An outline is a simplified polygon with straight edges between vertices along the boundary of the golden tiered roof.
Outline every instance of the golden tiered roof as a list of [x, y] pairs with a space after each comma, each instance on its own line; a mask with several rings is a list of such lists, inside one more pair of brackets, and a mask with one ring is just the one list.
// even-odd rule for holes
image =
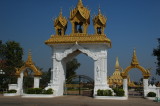
[[27, 60], [25, 64], [27, 65], [31, 65], [34, 64], [32, 60], [32, 56], [31, 51], [29, 51]]
[[136, 50], [135, 48], [133, 53], [131, 65], [139, 65], [139, 64], [136, 54]]
[[121, 80], [121, 76], [119, 75], [121, 75], [121, 71], [122, 69], [119, 64], [118, 57], [116, 58], [115, 71], [113, 74], [115, 76], [112, 76], [118, 79], [120, 78]]
[[61, 10], [59, 15], [54, 21], [54, 26], [56, 26], [60, 23], [64, 28], [67, 24], [67, 19], [66, 18], [62, 16], [62, 10]]
[[103, 15], [102, 14], [100, 9], [99, 7], [98, 15], [96, 16], [94, 16], [93, 20], [93, 24], [99, 23], [103, 25], [105, 27], [106, 26], [107, 18]]
[[79, 14], [86, 20], [88, 21], [86, 22], [90, 22], [90, 12], [87, 8], [83, 6], [82, 0], [79, 0], [77, 5], [76, 8], [75, 7], [72, 11], [71, 9], [70, 16], [70, 20], [71, 20], [78, 15], [77, 14], [77, 13], [81, 13]]
[[109, 85], [113, 85], [115, 83], [119, 85], [122, 85], [123, 79], [121, 75], [121, 70], [119, 69], [121, 69], [119, 64], [118, 57], [116, 59], [115, 70], [112, 76], [109, 77]]
[[[105, 44], [109, 47], [111, 47], [111, 40], [109, 38], [108, 39], [104, 33], [98, 34], [97, 33], [93, 34], [89, 34], [87, 33], [87, 29], [89, 24], [90, 16], [90, 12], [87, 8], [83, 6], [82, 0], [79, 0], [77, 5], [74, 9], [70, 11], [70, 20], [72, 24], [72, 33], [69, 35], [59, 35], [56, 33], [56, 35], [51, 35], [51, 37], [49, 39], [45, 41], [45, 44], [49, 45], [58, 44], [75, 44], [76, 42], [79, 43], [101, 43]], [[54, 23], [55, 24], [54, 26], [58, 24], [56, 23], [61, 23], [63, 26], [67, 24], [67, 23], [66, 19], [62, 17], [62, 16], [61, 12], [58, 18], [57, 17]], [[75, 29], [76, 29], [75, 25], [76, 21], [79, 25], [83, 26], [82, 33], [76, 32]], [[98, 19], [104, 24], [107, 22], [105, 21], [107, 20], [103, 19], [103, 15], [99, 12]], [[82, 23], [81, 25], [79, 22], [79, 20]], [[56, 32], [57, 30], [58, 29], [56, 26]], [[61, 31], [64, 32], [64, 30]]]

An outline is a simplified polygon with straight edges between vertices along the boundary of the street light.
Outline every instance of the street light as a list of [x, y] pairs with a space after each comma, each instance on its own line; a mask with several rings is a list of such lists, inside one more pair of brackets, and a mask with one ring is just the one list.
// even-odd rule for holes
[[5, 73], [1, 68], [0, 73], [1, 74], [3, 74], [4, 76]]

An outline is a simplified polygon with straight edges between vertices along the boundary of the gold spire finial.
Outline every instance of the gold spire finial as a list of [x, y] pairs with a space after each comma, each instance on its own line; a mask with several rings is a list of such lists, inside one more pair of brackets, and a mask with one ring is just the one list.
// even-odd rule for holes
[[62, 9], [61, 7], [59, 16], [62, 16]]
[[132, 59], [131, 65], [139, 65], [139, 64], [136, 54], [136, 49], [134, 48]]
[[118, 71], [120, 67], [119, 64], [118, 57], [116, 57], [116, 60], [115, 69], [118, 69]]
[[32, 60], [32, 56], [31, 51], [30, 49], [28, 53], [28, 58], [26, 62], [28, 64], [33, 64]]
[[100, 6], [99, 4], [98, 13], [99, 14], [101, 14]]
[[77, 6], [78, 7], [83, 7], [83, 5], [82, 0], [79, 0]]

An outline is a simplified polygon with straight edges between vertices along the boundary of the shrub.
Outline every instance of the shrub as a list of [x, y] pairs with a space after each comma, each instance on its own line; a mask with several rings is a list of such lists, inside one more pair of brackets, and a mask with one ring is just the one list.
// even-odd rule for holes
[[112, 90], [116, 93], [116, 96], [124, 96], [124, 92], [125, 93], [123, 89], [116, 88]]
[[26, 91], [27, 94], [42, 94], [43, 89], [41, 88], [28, 88]]
[[16, 90], [12, 89], [7, 92], [8, 93], [16, 93], [18, 91]]
[[149, 92], [147, 95], [147, 97], [156, 97], [156, 93], [152, 92]]
[[103, 96], [103, 90], [98, 89], [100, 90], [97, 91], [97, 95], [99, 96]]
[[34, 88], [28, 88], [27, 90], [26, 88], [26, 93], [29, 94], [35, 94], [35, 92]]
[[100, 88], [97, 92], [97, 95], [100, 96], [112, 96], [112, 91], [110, 90], [100, 90]]
[[104, 90], [103, 93], [104, 96], [112, 96], [112, 91], [110, 90]]
[[41, 88], [35, 88], [36, 95], [37, 94], [42, 94], [43, 89]]
[[26, 91], [27, 94], [53, 94], [53, 90], [51, 88], [47, 90], [43, 90], [42, 88], [28, 88]]
[[47, 90], [44, 90], [43, 94], [53, 94], [53, 90], [51, 88]]

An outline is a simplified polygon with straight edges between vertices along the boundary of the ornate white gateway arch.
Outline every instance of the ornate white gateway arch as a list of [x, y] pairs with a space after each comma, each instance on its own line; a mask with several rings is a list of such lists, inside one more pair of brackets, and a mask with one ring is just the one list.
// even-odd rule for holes
[[107, 72], [107, 49], [111, 47], [111, 43], [110, 39], [108, 39], [104, 33], [104, 28], [106, 27], [106, 23], [107, 19], [102, 15], [100, 9], [99, 10], [98, 15], [93, 18], [93, 23], [95, 31], [95, 34], [91, 35], [87, 34], [87, 30], [88, 26], [90, 23], [90, 12], [87, 8], [83, 6], [83, 4], [81, 0], [79, 0], [77, 5], [76, 8], [70, 11], [70, 18], [69, 18], [72, 25], [72, 33], [69, 35], [65, 35], [65, 33], [67, 26], [67, 20], [66, 18], [62, 16], [62, 10], [59, 15], [54, 21], [54, 25], [56, 34], [55, 35], [51, 35], [51, 38], [44, 42], [52, 48], [52, 57], [53, 65], [51, 77], [51, 81], [49, 87], [53, 88], [55, 96], [59, 96], [63, 95], [63, 87], [66, 80], [65, 78], [66, 68], [66, 64], [68, 61], [72, 59], [76, 56], [81, 53], [85, 54], [93, 59], [94, 63], [94, 95], [96, 95], [98, 89], [110, 89], [108, 85], [106, 80]]

